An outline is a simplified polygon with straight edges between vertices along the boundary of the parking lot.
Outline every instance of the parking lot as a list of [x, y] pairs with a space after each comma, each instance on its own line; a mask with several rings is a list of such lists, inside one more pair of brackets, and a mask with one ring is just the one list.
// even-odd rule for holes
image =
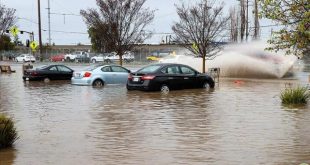
[[[19, 138], [13, 149], [0, 151], [0, 164], [103, 164], [141, 164], [142, 160], [148, 161], [142, 164], [194, 164], [198, 162], [205, 164], [240, 164], [244, 163], [267, 164], [296, 164], [309, 161], [310, 149], [309, 140], [310, 106], [300, 107], [297, 112], [282, 105], [279, 96], [280, 91], [290, 84], [307, 83], [309, 74], [299, 71], [294, 79], [259, 79], [236, 79], [222, 78], [214, 90], [206, 89], [178, 90], [164, 95], [158, 92], [127, 91], [125, 85], [108, 85], [102, 88], [94, 88], [90, 86], [71, 86], [70, 81], [32, 82], [22, 81], [22, 64], [9, 63], [16, 73], [6, 74], [0, 74], [0, 112], [12, 117], [16, 122]], [[92, 64], [84, 64], [68, 63], [69, 67], [79, 70]], [[144, 65], [126, 65], [133, 70], [139, 68]], [[43, 63], [34, 63], [35, 67]]]

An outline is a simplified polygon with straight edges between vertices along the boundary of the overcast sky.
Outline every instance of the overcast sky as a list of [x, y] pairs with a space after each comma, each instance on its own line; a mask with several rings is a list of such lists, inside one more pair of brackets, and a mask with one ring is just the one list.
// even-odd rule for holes
[[[90, 44], [90, 40], [89, 40], [86, 26], [82, 18], [79, 14], [81, 9], [96, 8], [97, 10], [96, 0], [50, 0], [51, 12], [56, 14], [51, 14], [51, 33], [52, 43], [59, 45], [64, 44], [68, 44], [70, 45], [79, 43], [86, 44]], [[161, 33], [171, 33], [171, 25], [179, 19], [176, 13], [175, 4], [180, 5], [182, 1], [178, 0], [147, 0], [145, 7], [156, 10], [155, 14], [155, 18], [152, 24], [147, 28], [155, 33], [152, 38], [147, 41], [149, 43], [159, 43], [161, 39], [165, 37], [165, 34], [158, 34]], [[20, 30], [33, 31], [35, 34], [35, 38], [38, 42], [38, 15], [37, 0], [0, 0], [1, 4], [3, 4], [7, 7], [16, 9], [16, 15], [19, 17], [17, 25]], [[42, 42], [47, 44], [48, 40], [48, 0], [41, 0], [41, 13], [42, 31]], [[225, 11], [227, 14], [229, 8], [237, 4], [237, 0], [224, 0], [225, 6]], [[262, 33], [263, 37], [267, 37], [270, 29], [263, 29]], [[18, 35], [24, 43], [28, 37], [27, 34]], [[197, 1], [199, 0], [181, 0], [187, 3]], [[63, 14], [70, 14], [68, 15], [61, 15]], [[74, 33], [67, 33], [72, 32]]]

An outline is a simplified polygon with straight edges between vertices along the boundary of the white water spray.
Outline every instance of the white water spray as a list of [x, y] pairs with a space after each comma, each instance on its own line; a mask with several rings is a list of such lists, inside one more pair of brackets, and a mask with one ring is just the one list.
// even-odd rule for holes
[[[218, 54], [215, 58], [206, 60], [206, 64], [207, 68], [221, 68], [221, 76], [226, 77], [232, 77], [255, 78], [281, 78], [292, 68], [294, 64], [297, 60], [297, 57], [293, 55], [285, 55], [285, 53], [280, 51], [276, 53], [264, 50], [268, 45], [261, 42], [254, 42], [250, 43], [234, 45], [229, 45], [225, 46], [224, 50]], [[167, 58], [160, 61], [160, 62], [171, 63], [179, 63], [188, 65], [198, 70], [198, 71], [202, 71], [202, 59], [187, 55], [177, 55], [172, 58]]]

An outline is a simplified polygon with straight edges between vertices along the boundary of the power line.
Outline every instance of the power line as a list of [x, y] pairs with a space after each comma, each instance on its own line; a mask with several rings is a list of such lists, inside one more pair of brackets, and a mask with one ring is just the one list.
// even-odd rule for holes
[[81, 17], [81, 15], [75, 14], [61, 13], [49, 13], [55, 15], [60, 15], [64, 16], [68, 15], [73, 16], [77, 16]]

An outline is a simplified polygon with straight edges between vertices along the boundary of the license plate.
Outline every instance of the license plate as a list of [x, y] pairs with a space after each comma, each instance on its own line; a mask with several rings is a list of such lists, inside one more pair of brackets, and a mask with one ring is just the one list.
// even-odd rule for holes
[[134, 77], [133, 80], [134, 82], [138, 82], [140, 79], [138, 77]]

